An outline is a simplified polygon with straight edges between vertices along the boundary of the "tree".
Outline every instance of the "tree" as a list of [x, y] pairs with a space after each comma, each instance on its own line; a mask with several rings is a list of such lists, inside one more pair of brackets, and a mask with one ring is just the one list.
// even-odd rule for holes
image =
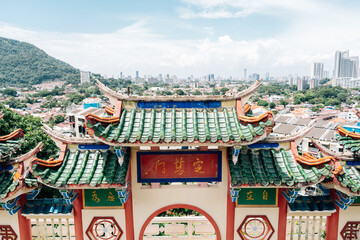
[[274, 109], [276, 106], [277, 105], [273, 102], [272, 101], [269, 105], [270, 109]]
[[220, 89], [221, 94], [224, 95], [225, 95], [226, 92], [230, 90], [229, 89], [225, 87], [224, 87]]
[[285, 106], [289, 104], [289, 102], [284, 100], [285, 99], [281, 99], [280, 101], [281, 102], [279, 103], [285, 107], [287, 107]]
[[264, 100], [263, 101], [262, 99], [258, 101], [257, 105], [260, 106], [264, 106], [264, 107], [268, 106], [268, 102]]
[[16, 97], [17, 95], [17, 91], [15, 89], [9, 88], [7, 88], [3, 90], [2, 93], [7, 96], [9, 96]]
[[65, 119], [63, 115], [56, 115], [54, 121], [56, 124], [60, 123], [65, 121]]
[[198, 90], [197, 89], [191, 94], [196, 95], [202, 95], [202, 93]]
[[174, 92], [178, 95], [185, 95], [185, 93], [182, 89], [178, 89]]

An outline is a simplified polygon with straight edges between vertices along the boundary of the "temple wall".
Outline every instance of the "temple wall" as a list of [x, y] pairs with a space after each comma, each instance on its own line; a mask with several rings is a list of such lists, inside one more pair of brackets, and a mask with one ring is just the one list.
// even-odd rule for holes
[[224, 240], [226, 239], [226, 223], [227, 201], [228, 170], [227, 163], [227, 156], [226, 149], [222, 149], [222, 181], [216, 186], [202, 188], [198, 186], [187, 186], [183, 185], [177, 186], [162, 186], [157, 189], [152, 189], [137, 183], [137, 177], [136, 154], [137, 150], [132, 149], [131, 156], [133, 206], [134, 222], [134, 229], [135, 239], [139, 239], [139, 234], [143, 225], [149, 216], [159, 209], [172, 204], [187, 204], [195, 206], [207, 212], [214, 220], [218, 226], [220, 231], [221, 237]]
[[18, 219], [18, 214], [10, 215], [9, 212], [8, 212], [4, 210], [0, 210], [0, 225], [10, 225], [12, 228], [16, 233], [18, 237], [18, 239], [20, 239], [20, 235]]
[[247, 215], [266, 215], [269, 220], [275, 231], [271, 238], [269, 239], [274, 240], [278, 239], [277, 238], [277, 234], [279, 213], [279, 207], [265, 208], [257, 207], [259, 208], [245, 207], [237, 207], [235, 210], [235, 214], [234, 235], [234, 240], [241, 240], [241, 239], [237, 231], [242, 222]]
[[348, 221], [360, 221], [360, 206], [349, 206], [347, 210], [342, 210], [340, 209], [339, 217], [338, 232], [338, 239], [342, 239], [342, 237], [340, 235], [340, 233], [343, 228]]
[[125, 239], [126, 234], [125, 221], [125, 213], [124, 209], [110, 209], [106, 208], [108, 209], [82, 209], [82, 218], [84, 239], [89, 239], [85, 233], [91, 222], [94, 216], [95, 217], [114, 217], [119, 225], [123, 232], [121, 239]]

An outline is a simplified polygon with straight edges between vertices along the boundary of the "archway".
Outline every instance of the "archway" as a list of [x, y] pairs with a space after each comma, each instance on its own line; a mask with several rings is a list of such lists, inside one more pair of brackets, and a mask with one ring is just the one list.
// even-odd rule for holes
[[215, 230], [216, 238], [216, 240], [221, 240], [221, 237], [219, 228], [214, 219], [205, 211], [195, 206], [186, 204], [172, 204], [159, 209], [149, 216], [144, 223], [140, 231], [139, 238], [139, 240], [144, 240], [144, 236], [145, 230], [151, 221], [157, 216], [161, 213], [168, 210], [177, 208], [181, 208], [190, 209], [199, 213], [205, 217], [211, 224]]

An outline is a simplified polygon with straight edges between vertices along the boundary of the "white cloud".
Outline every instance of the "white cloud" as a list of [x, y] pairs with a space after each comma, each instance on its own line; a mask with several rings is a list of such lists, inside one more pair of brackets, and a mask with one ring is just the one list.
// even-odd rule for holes
[[[0, 36], [11, 38], [32, 43], [44, 50], [51, 55], [64, 61], [78, 68], [85, 68], [93, 72], [104, 74], [108, 76], [117, 76], [121, 71], [128, 75], [134, 75], [136, 70], [140, 70], [140, 74], [176, 74], [182, 78], [192, 74], [200, 76], [210, 73], [225, 76], [242, 76], [242, 69], [247, 67], [248, 73], [257, 72], [261, 74], [268, 72], [276, 76], [283, 75], [290, 73], [309, 74], [311, 61], [324, 61], [326, 69], [332, 71], [335, 51], [349, 49], [351, 55], [360, 55], [360, 33], [356, 29], [356, 24], [360, 21], [360, 17], [357, 13], [358, 9], [345, 9], [341, 6], [328, 4], [323, 6], [320, 2], [299, 1], [278, 1], [272, 1], [272, 6], [278, 5], [283, 9], [295, 9], [290, 11], [296, 15], [289, 20], [288, 27], [282, 33], [266, 38], [262, 38], [244, 41], [234, 39], [230, 33], [217, 36], [215, 26], [204, 27], [198, 25], [199, 31], [208, 31], [208, 36], [218, 38], [208, 38], [194, 39], [190, 36], [181, 40], [162, 35], [155, 34], [146, 21], [139, 21], [113, 32], [100, 34], [67, 33], [36, 31], [22, 28], [4, 23], [0, 23]], [[203, 11], [211, 11], [224, 2], [229, 2], [228, 5], [238, 6], [237, 1], [199, 1], [199, 5]], [[260, 5], [250, 8], [259, 10], [271, 6], [264, 1], [257, 1]], [[295, 5], [283, 2], [291, 2]]]
[[284, 14], [292, 14], [295, 12], [312, 11], [317, 4], [316, 2], [308, 0], [292, 0], [290, 1], [278, 0], [207, 0], [183, 0], [187, 7], [178, 8], [179, 16], [186, 19], [199, 18], [207, 18], [211, 19], [222, 18], [231, 18], [246, 17], [250, 15], [260, 13], [269, 15]]

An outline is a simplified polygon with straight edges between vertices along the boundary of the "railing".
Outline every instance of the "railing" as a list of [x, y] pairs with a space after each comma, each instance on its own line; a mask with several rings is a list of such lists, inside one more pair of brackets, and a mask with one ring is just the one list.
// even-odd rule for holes
[[75, 235], [74, 220], [72, 216], [68, 217], [54, 218], [31, 218], [32, 239], [37, 240], [45, 240], [49, 239], [56, 240], [76, 240]]
[[293, 240], [320, 240], [324, 239], [325, 235], [324, 235], [326, 228], [326, 216], [307, 215], [301, 216], [288, 216], [287, 221], [287, 235], [286, 239]]
[[174, 239], [199, 240], [206, 240], [210, 239], [215, 240], [216, 238], [215, 229], [206, 217], [202, 216], [188, 216], [184, 217], [155, 217], [149, 224], [146, 229], [144, 233], [144, 240], [170, 240]]

